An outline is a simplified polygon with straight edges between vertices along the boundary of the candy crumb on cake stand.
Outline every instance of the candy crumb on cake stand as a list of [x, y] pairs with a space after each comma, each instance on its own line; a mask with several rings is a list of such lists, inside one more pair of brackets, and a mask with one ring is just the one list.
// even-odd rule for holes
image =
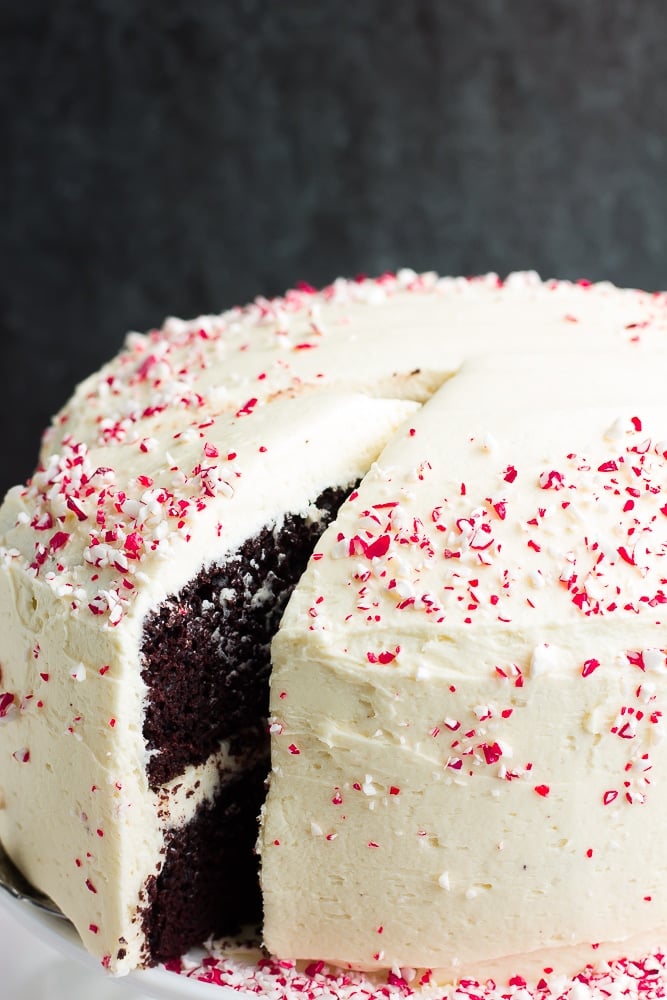
[[667, 959], [660, 949], [636, 959], [621, 957], [614, 961], [587, 966], [574, 976], [560, 975], [556, 969], [545, 967], [539, 979], [532, 983], [519, 974], [512, 975], [505, 984], [489, 979], [483, 982], [464, 978], [455, 984], [446, 985], [433, 982], [430, 970], [397, 969], [374, 975], [338, 968], [321, 961], [307, 963], [275, 959], [264, 955], [256, 940], [209, 942], [204, 953], [192, 953], [164, 965], [168, 971], [192, 979], [263, 997], [308, 1000], [398, 1000], [403, 997], [418, 1000], [606, 1000], [624, 997], [630, 1000], [657, 1000], [667, 995]]

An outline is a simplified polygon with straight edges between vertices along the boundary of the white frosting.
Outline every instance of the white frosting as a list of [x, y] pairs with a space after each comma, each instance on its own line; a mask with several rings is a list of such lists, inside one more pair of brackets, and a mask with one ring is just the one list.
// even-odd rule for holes
[[[288, 958], [314, 957], [363, 968], [427, 966], [445, 978], [474, 974], [498, 976], [509, 965], [557, 964], [554, 948], [588, 961], [592, 942], [611, 942], [612, 953], [638, 933], [660, 943], [667, 931], [667, 866], [661, 844], [667, 759], [663, 714], [667, 709], [666, 611], [667, 579], [667, 417], [661, 368], [582, 355], [537, 361], [491, 358], [464, 366], [393, 439], [317, 545], [317, 555], [292, 596], [272, 650], [273, 769], [262, 834], [265, 941], [272, 952]], [[624, 428], [609, 439], [609, 426]]]
[[[262, 839], [268, 944], [284, 956], [339, 959], [364, 966], [433, 965], [450, 968], [546, 946], [614, 939], [662, 925], [660, 864], [639, 863], [659, 820], [660, 718], [665, 642], [659, 637], [662, 441], [667, 441], [658, 375], [667, 329], [666, 295], [541, 281], [532, 274], [464, 280], [403, 272], [374, 281], [336, 282], [320, 294], [304, 289], [216, 317], [168, 321], [162, 331], [130, 336], [122, 353], [80, 386], [46, 435], [40, 467], [28, 487], [11, 490], [0, 512], [0, 802], [0, 837], [17, 864], [73, 919], [86, 945], [116, 972], [140, 963], [144, 944], [137, 916], [146, 879], [159, 871], [166, 829], [192, 816], [196, 780], [205, 798], [215, 794], [221, 762], [209, 761], [205, 776], [185, 776], [183, 800], [147, 788], [139, 650], [145, 614], [285, 512], [304, 514], [322, 489], [367, 477], [325, 539], [287, 613], [276, 644], [274, 770]], [[629, 894], [604, 873], [622, 858], [633, 880]], [[573, 913], [567, 897], [574, 884], [593, 891]], [[622, 470], [597, 470], [609, 456], [625, 456]], [[624, 501], [607, 488], [618, 471]], [[595, 775], [571, 784], [586, 763]], [[619, 793], [602, 808], [600, 794]], [[590, 809], [590, 828], [576, 813]]]
[[417, 274], [407, 270], [375, 280], [337, 281], [316, 295], [306, 290], [289, 291], [283, 299], [260, 299], [246, 308], [188, 321], [169, 319], [162, 330], [145, 335], [130, 334], [124, 350], [104, 368], [81, 384], [48, 433], [43, 453], [57, 451], [63, 434], [92, 445], [148, 440], [163, 427], [181, 429], [202, 413], [234, 412], [256, 399], [259, 407], [279, 396], [334, 387], [380, 396], [400, 396], [423, 401], [468, 358], [492, 352], [542, 354], [565, 348], [605, 352], [627, 346], [632, 353], [648, 355], [664, 343], [667, 330], [666, 296], [615, 288], [608, 284], [541, 283], [534, 273], [514, 274], [502, 285], [494, 274], [470, 280]]

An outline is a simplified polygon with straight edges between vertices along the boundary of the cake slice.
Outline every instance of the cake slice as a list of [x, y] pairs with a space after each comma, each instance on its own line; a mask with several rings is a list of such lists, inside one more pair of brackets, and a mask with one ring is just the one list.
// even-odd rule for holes
[[416, 403], [323, 393], [207, 418], [146, 440], [99, 450], [68, 441], [25, 488], [11, 490], [0, 512], [1, 551], [0, 594], [1, 673], [0, 688], [0, 836], [9, 854], [32, 883], [50, 896], [76, 926], [87, 948], [115, 973], [179, 955], [211, 935], [234, 930], [240, 920], [261, 917], [254, 846], [268, 763], [267, 735], [269, 644], [288, 594], [304, 568], [315, 541], [343, 499]]
[[272, 954], [368, 968], [429, 968], [445, 979], [541, 971], [546, 964], [566, 973], [607, 955], [632, 954], [632, 940], [655, 945], [667, 934], [667, 862], [662, 844], [667, 774], [664, 714], [667, 710], [667, 409], [661, 368], [582, 353], [548, 359], [493, 357], [468, 363], [399, 431], [319, 541], [314, 557], [291, 598], [273, 646], [271, 693], [273, 766], [261, 840], [266, 946]]

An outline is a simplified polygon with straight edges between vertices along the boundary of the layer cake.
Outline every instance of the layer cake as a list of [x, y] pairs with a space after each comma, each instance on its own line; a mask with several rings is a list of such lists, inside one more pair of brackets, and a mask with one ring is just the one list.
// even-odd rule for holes
[[375, 280], [339, 281], [318, 293], [305, 285], [279, 299], [130, 336], [118, 356], [79, 387], [45, 434], [40, 464], [28, 485], [11, 490], [1, 510], [0, 838], [16, 864], [72, 918], [86, 945], [114, 973], [169, 958], [260, 913], [255, 846], [259, 827], [266, 945], [281, 958], [327, 959], [364, 969], [428, 967], [449, 978], [468, 970], [499, 970], [557, 949], [564, 963], [589, 960], [591, 944], [607, 942], [614, 955], [638, 934], [651, 944], [665, 931], [667, 900], [661, 851], [662, 705], [667, 674], [661, 610], [664, 598], [666, 408], [662, 399], [667, 297], [602, 284], [543, 282], [531, 274], [465, 280], [404, 271]]

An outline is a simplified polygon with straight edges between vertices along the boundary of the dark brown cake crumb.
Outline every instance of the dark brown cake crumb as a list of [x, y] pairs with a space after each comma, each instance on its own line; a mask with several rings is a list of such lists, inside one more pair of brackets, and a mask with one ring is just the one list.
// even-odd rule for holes
[[151, 878], [147, 887], [148, 903], [143, 912], [143, 929], [148, 943], [150, 964], [177, 958], [190, 948], [213, 936], [237, 933], [242, 926], [262, 919], [258, 876], [258, 860], [254, 851], [257, 834], [257, 822], [265, 791], [266, 763], [262, 762], [251, 771], [231, 780], [221, 788], [215, 802], [201, 806], [189, 824], [169, 835], [164, 866], [157, 878]]
[[292, 590], [303, 572], [316, 541], [333, 517], [349, 490], [329, 488], [314, 503], [321, 515], [313, 520], [289, 514], [281, 524], [267, 528], [246, 542], [221, 565], [204, 571], [175, 597], [167, 599], [144, 623], [142, 677], [148, 688], [144, 734], [151, 756], [147, 771], [153, 790], [180, 774], [186, 765], [203, 763], [223, 740], [263, 722], [268, 714], [270, 644]]

